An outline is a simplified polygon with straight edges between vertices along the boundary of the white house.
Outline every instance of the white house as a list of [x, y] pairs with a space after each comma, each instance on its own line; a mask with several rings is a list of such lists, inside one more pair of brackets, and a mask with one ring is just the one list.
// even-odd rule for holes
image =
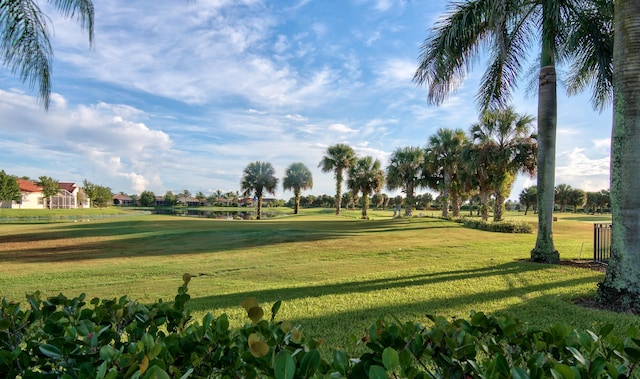
[[31, 209], [58, 208], [89, 208], [89, 201], [83, 190], [74, 183], [64, 182], [58, 183], [59, 187], [59, 191], [57, 195], [51, 197], [50, 202], [45, 198], [41, 187], [34, 182], [22, 179], [17, 179], [20, 188], [21, 198], [19, 201], [14, 201], [9, 204], [2, 205], [10, 208]]

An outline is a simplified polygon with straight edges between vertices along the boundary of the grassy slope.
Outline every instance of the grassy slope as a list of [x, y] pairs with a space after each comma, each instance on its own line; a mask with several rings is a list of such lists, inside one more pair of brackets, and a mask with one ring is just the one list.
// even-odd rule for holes
[[[636, 317], [580, 308], [571, 299], [593, 296], [603, 274], [585, 269], [534, 264], [525, 261], [535, 241], [535, 235], [498, 234], [466, 229], [455, 223], [434, 219], [390, 219], [391, 212], [373, 212], [374, 220], [360, 221], [357, 210], [338, 217], [325, 210], [305, 210], [304, 214], [259, 221], [236, 221], [148, 215], [70, 223], [0, 225], [0, 296], [22, 301], [25, 293], [41, 290], [47, 296], [61, 292], [70, 297], [83, 292], [93, 296], [112, 298], [126, 294], [143, 302], [172, 299], [183, 272], [205, 275], [194, 278], [190, 284], [191, 306], [198, 316], [210, 311], [216, 314], [226, 311], [237, 324], [246, 322], [238, 303], [248, 296], [256, 296], [267, 308], [278, 299], [284, 300], [279, 317], [300, 323], [309, 335], [325, 338], [328, 346], [344, 346], [379, 315], [393, 315], [403, 320], [426, 321], [425, 314], [466, 317], [472, 309], [495, 313], [506, 312], [541, 327], [561, 320], [580, 328], [593, 328], [608, 322], [616, 323], [619, 332], [631, 324], [640, 326]], [[563, 259], [589, 258], [592, 250], [592, 223], [608, 219], [560, 214], [554, 230], [556, 243]], [[510, 214], [510, 217], [535, 222], [535, 215]]]

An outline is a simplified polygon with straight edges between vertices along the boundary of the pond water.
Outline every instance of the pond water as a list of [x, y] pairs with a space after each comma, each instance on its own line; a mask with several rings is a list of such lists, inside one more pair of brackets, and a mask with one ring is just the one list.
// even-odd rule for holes
[[[165, 209], [161, 210], [156, 210], [151, 213], [158, 214], [182, 216], [190, 217], [223, 219], [232, 220], [252, 220], [256, 218], [256, 212], [243, 210], [241, 211], [212, 211], [189, 209]], [[276, 213], [262, 211], [262, 218], [271, 218], [276, 216]]]

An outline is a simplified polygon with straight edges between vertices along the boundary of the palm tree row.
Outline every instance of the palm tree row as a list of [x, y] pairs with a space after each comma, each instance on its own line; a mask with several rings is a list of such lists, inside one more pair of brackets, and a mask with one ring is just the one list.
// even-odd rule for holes
[[[270, 163], [257, 161], [249, 164], [243, 171], [243, 175], [241, 181], [241, 188], [244, 196], [249, 196], [253, 195], [257, 201], [256, 219], [261, 219], [262, 215], [262, 208], [263, 196], [265, 192], [274, 194], [278, 183], [278, 179], [275, 175], [275, 169]], [[313, 181], [311, 172], [303, 163], [295, 162], [286, 169], [283, 181], [283, 186], [285, 190], [293, 190], [296, 198], [294, 214], [298, 214], [299, 210], [300, 195], [302, 190], [313, 188]]]
[[469, 136], [462, 130], [440, 129], [430, 137], [425, 148], [412, 146], [398, 148], [392, 153], [385, 174], [380, 167], [380, 162], [370, 157], [357, 158], [352, 148], [344, 144], [331, 145], [319, 165], [324, 172], [334, 170], [336, 182], [336, 214], [340, 214], [340, 204], [343, 176], [343, 171], [348, 170], [347, 186], [356, 198], [360, 192], [365, 200], [362, 216], [366, 219], [369, 198], [374, 192], [379, 193], [385, 181], [388, 190], [400, 190], [405, 193], [405, 216], [411, 216], [415, 192], [418, 188], [427, 188], [440, 192], [443, 217], [448, 217], [450, 207], [453, 217], [459, 217], [462, 198], [476, 193], [480, 193], [480, 201], [484, 220], [488, 219], [488, 200], [492, 194], [496, 201], [494, 220], [502, 220], [503, 204], [510, 192], [517, 173], [526, 173], [531, 175], [535, 174], [536, 139], [530, 130], [533, 120], [531, 116], [518, 114], [512, 106], [501, 110], [486, 111], [477, 124], [471, 126]]

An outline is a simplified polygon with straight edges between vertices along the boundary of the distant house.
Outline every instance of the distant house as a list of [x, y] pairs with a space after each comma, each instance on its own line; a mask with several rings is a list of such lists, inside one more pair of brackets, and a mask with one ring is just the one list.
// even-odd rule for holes
[[166, 206], [165, 200], [164, 196], [156, 196], [155, 199], [155, 206]]
[[113, 205], [120, 206], [131, 206], [135, 205], [133, 199], [127, 195], [121, 194], [112, 195]]
[[178, 203], [183, 204], [190, 207], [195, 207], [203, 205], [198, 198], [190, 197], [178, 196]]
[[83, 190], [74, 183], [68, 182], [59, 182], [59, 193], [49, 199], [45, 198], [42, 187], [31, 181], [22, 179], [17, 179], [21, 194], [20, 200], [11, 202], [10, 208], [31, 209], [42, 209], [47, 208], [58, 209], [63, 208], [67, 209], [72, 208], [87, 208], [91, 206]]

